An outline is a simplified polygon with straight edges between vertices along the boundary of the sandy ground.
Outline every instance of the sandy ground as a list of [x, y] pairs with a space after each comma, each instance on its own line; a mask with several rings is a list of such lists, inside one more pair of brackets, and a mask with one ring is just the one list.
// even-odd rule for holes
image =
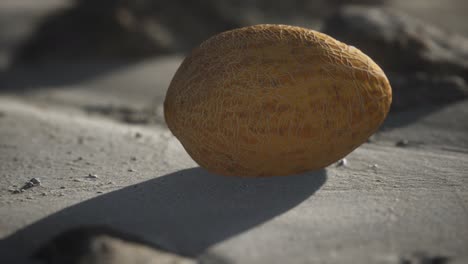
[[[448, 258], [451, 263], [468, 263], [468, 100], [441, 107], [423, 108], [392, 115], [372, 141], [361, 146], [347, 157], [348, 167], [331, 166], [323, 170], [296, 176], [266, 179], [228, 178], [210, 174], [197, 166], [167, 129], [162, 117], [162, 102], [169, 82], [182, 58], [175, 56], [155, 59], [133, 64], [93, 62], [76, 64], [48, 64], [39, 68], [23, 67], [0, 73], [0, 263], [35, 263], [27, 258], [35, 249], [56, 234], [71, 227], [87, 224], [105, 224], [141, 237], [155, 245], [205, 261], [210, 255], [230, 263], [402, 263], [414, 255], [420, 264], [425, 255], [428, 259]], [[30, 0], [14, 1], [7, 0], [0, 3], [0, 70], [7, 65], [13, 50], [50, 10], [66, 6], [70, 2], [61, 0], [34, 1]], [[460, 23], [466, 12], [467, 2], [458, 0], [444, 1], [394, 1], [389, 4], [453, 31], [468, 35], [468, 23]], [[132, 124], [110, 109], [139, 113], [148, 109], [156, 113], [151, 124]], [[20, 193], [12, 193], [34, 177], [40, 178], [42, 184]], [[399, 140], [408, 140], [409, 144], [403, 148], [394, 146]]]
[[[162, 100], [171, 77], [180, 62], [180, 57], [166, 57], [132, 65], [88, 64], [67, 68], [62, 65], [53, 65], [37, 70], [20, 69], [4, 80], [5, 87], [22, 88], [22, 94], [5, 89], [0, 98], [0, 263], [31, 263], [26, 258], [33, 250], [56, 234], [71, 227], [86, 224], [105, 224], [139, 236], [156, 245], [194, 257], [213, 255], [232, 263], [348, 263], [402, 263], [409, 256], [420, 252], [430, 257], [446, 257], [458, 264], [468, 260], [468, 100], [440, 108], [419, 109], [391, 116], [372, 142], [364, 144], [347, 157], [348, 167], [331, 166], [323, 170], [295, 176], [266, 179], [232, 178], [209, 174], [194, 163], [167, 129], [162, 118]], [[143, 109], [152, 104], [157, 116], [151, 125], [128, 124], [108, 115], [88, 112], [89, 106], [114, 106]], [[39, 177], [42, 184], [17, 194], [11, 193], [33, 177]], [[406, 147], [396, 147], [395, 142], [404, 139], [410, 140]], [[88, 70], [87, 78], [82, 79], [77, 67]], [[48, 81], [59, 74], [60, 78], [52, 84]], [[89, 173], [99, 177], [90, 179]]]

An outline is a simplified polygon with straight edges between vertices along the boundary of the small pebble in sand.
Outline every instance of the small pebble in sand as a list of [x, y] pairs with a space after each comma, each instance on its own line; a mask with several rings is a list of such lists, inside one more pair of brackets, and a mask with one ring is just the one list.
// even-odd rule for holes
[[79, 179], [73, 179], [74, 182], [83, 182]]
[[101, 194], [104, 192], [102, 191], [98, 191], [95, 193]]
[[134, 172], [134, 171], [131, 167], [130, 169], [129, 167], [128, 172]]
[[137, 158], [133, 156], [134, 157], [129, 158], [132, 160], [130, 161], [136, 161], [137, 159]]
[[27, 182], [19, 189], [11, 191], [14, 194], [21, 193], [28, 189], [41, 185], [41, 182], [39, 178], [32, 178]]
[[65, 189], [65, 186], [61, 186], [60, 189]]
[[346, 167], [348, 164], [347, 160], [344, 158], [340, 160], [339, 160], [336, 165], [338, 167], [342, 167], [342, 166]]
[[31, 182], [34, 186], [41, 185], [41, 182], [39, 178], [33, 178], [30, 180], [30, 184]]
[[138, 132], [135, 133], [135, 138], [141, 138], [142, 136], [142, 134]]
[[408, 140], [401, 140], [397, 141], [395, 145], [398, 147], [404, 147], [408, 146], [409, 142]]
[[371, 168], [376, 169], [379, 167], [378, 164], [373, 164], [368, 166]]
[[95, 174], [89, 173], [87, 177], [88, 178], [95, 179], [99, 177]]

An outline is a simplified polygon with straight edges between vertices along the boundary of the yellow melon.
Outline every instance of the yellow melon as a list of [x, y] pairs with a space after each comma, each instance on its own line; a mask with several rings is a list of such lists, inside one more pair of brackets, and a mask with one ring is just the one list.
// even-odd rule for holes
[[166, 95], [164, 106], [165, 120], [170, 130], [180, 141], [191, 157], [202, 167], [216, 174], [243, 176], [270, 176], [295, 174], [322, 168], [342, 158], [360, 145], [377, 130], [387, 115], [391, 102], [391, 88], [389, 82], [380, 67], [361, 51], [316, 31], [298, 27], [282, 25], [257, 25], [224, 32], [205, 41], [185, 59], [175, 74]]

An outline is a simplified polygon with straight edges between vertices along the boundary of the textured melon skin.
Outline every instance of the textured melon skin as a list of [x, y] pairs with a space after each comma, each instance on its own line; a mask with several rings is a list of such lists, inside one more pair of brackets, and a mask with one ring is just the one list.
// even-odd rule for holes
[[175, 74], [166, 95], [164, 106], [165, 117], [168, 127], [179, 140], [192, 158], [201, 166], [211, 172], [224, 175], [247, 176], [271, 176], [295, 174], [323, 168], [345, 156], [360, 145], [378, 129], [388, 113], [391, 102], [391, 87], [382, 69], [362, 52], [319, 32], [298, 27], [279, 25], [258, 25], [228, 31], [217, 35], [204, 42], [185, 59]]

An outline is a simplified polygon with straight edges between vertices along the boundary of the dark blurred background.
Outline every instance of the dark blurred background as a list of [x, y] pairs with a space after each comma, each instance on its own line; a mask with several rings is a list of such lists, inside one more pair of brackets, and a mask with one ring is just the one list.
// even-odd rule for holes
[[[74, 68], [83, 63], [108, 63], [120, 68], [124, 65], [128, 65], [170, 54], [183, 55], [212, 35], [230, 29], [259, 23], [276, 23], [297, 25], [322, 31], [362, 50], [378, 62], [389, 76], [395, 92], [392, 111], [401, 111], [414, 106], [429, 105], [439, 105], [467, 98], [468, 60], [468, 20], [466, 16], [468, 1], [462, 0], [328, 0], [302, 0], [284, 1], [262, 0], [232, 0], [228, 1], [208, 0], [197, 1], [181, 0], [25, 0], [3, 0], [0, 4], [0, 89], [15, 93], [38, 86], [33, 79], [25, 82], [24, 76], [51, 64], [70, 68], [70, 73], [57, 74], [57, 83], [50, 76], [40, 85], [63, 84], [93, 77], [116, 68], [110, 66], [103, 71], [88, 71]], [[25, 68], [28, 74], [23, 75]]]

